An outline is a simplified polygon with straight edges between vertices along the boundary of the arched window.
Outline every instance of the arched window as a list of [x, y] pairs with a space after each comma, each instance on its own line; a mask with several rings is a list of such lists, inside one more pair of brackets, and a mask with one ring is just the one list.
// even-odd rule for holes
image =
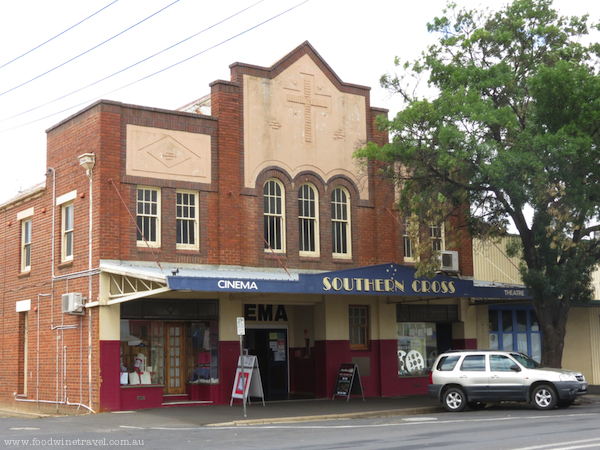
[[263, 205], [264, 227], [264, 236], [267, 242], [264, 246], [265, 251], [270, 251], [269, 246], [276, 252], [285, 252], [285, 207], [284, 188], [282, 183], [278, 180], [274, 179], [270, 179], [265, 184], [263, 188]]
[[299, 238], [299, 252], [301, 256], [319, 256], [319, 237], [318, 214], [318, 195], [314, 186], [310, 184], [302, 184], [298, 191], [298, 206], [299, 226], [298, 230]]
[[345, 188], [339, 187], [333, 190], [331, 196], [332, 237], [332, 252], [334, 258], [351, 258], [351, 248], [350, 209], [349, 195]]

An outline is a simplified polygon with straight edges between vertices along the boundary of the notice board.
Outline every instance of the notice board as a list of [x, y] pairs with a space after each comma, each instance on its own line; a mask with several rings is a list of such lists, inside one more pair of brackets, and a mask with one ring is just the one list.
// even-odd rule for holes
[[357, 364], [347, 363], [342, 363], [339, 370], [332, 400], [337, 396], [346, 397], [347, 401], [349, 400], [351, 395], [362, 395], [363, 400], [364, 402], [364, 394]]

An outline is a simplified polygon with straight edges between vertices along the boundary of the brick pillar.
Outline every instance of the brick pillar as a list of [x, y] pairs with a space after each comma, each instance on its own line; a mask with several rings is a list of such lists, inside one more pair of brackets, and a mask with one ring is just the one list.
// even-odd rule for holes
[[246, 217], [237, 202], [235, 198], [240, 199], [242, 174], [241, 169], [243, 162], [242, 157], [241, 108], [240, 93], [241, 89], [238, 83], [219, 80], [211, 83], [211, 115], [218, 117], [218, 126], [217, 139], [218, 143], [217, 166], [218, 201], [217, 208], [217, 219], [218, 229], [214, 230], [212, 247], [209, 256], [209, 263], [214, 264], [241, 265], [241, 230]]
[[[401, 228], [394, 216], [397, 216], [394, 210], [396, 199], [394, 185], [391, 181], [377, 176], [377, 174], [384, 166], [376, 163], [374, 166], [375, 172], [375, 176], [372, 193], [373, 197], [371, 200], [374, 205], [374, 227], [377, 231], [376, 236], [376, 263], [400, 262], [400, 244]], [[370, 121], [369, 125], [371, 128], [371, 141], [381, 146], [388, 142], [388, 136], [387, 132], [379, 131], [375, 121], [377, 116], [382, 115], [387, 116], [387, 109], [371, 108]]]

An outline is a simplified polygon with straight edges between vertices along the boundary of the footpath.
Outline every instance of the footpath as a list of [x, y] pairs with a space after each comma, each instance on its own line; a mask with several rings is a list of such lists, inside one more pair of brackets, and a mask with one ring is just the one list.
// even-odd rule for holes
[[[244, 417], [243, 407], [239, 399], [233, 406], [219, 405], [175, 406], [151, 409], [97, 414], [94, 419], [102, 422], [118, 420], [132, 427], [173, 426], [236, 426], [314, 421], [419, 415], [437, 413], [445, 410], [439, 402], [424, 395], [363, 399], [359, 397], [353, 397], [348, 401], [342, 398], [330, 399], [288, 400], [266, 402], [265, 407], [259, 399], [246, 406], [246, 417]], [[0, 408], [0, 418], [10, 417], [17, 418], [31, 418], [56, 417], [62, 415], [72, 415], [74, 411], [45, 414], [33, 411], [26, 412], [10, 408]], [[584, 405], [600, 402], [600, 395], [594, 393], [579, 398], [575, 404]]]

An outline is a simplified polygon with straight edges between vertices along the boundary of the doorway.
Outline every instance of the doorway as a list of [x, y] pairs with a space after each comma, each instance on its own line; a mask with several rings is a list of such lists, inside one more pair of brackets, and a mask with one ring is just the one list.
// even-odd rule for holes
[[166, 324], [165, 328], [166, 334], [166, 350], [167, 354], [166, 363], [165, 386], [166, 394], [176, 395], [177, 394], [185, 394], [185, 378], [186, 374], [185, 365], [185, 346], [186, 328], [185, 323], [172, 322]]
[[288, 370], [288, 330], [284, 328], [269, 328], [267, 329], [247, 329], [245, 337], [245, 346], [248, 350], [249, 354], [257, 356], [259, 368], [261, 376], [263, 390], [266, 400], [274, 400], [287, 398], [289, 393]]

